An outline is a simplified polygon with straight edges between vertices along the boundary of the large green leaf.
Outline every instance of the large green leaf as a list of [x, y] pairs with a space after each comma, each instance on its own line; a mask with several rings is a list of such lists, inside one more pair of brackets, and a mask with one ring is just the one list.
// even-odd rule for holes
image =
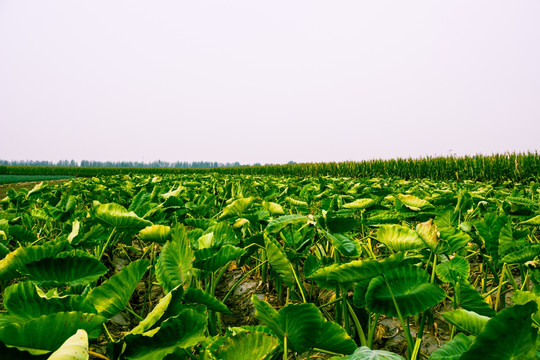
[[427, 201], [419, 198], [413, 195], [405, 194], [407, 195], [401, 194], [397, 194], [397, 197], [400, 202], [411, 210], [416, 211], [422, 210], [429, 209], [433, 208], [433, 205], [432, 205]]
[[358, 199], [350, 203], [344, 204], [342, 206], [343, 208], [350, 209], [361, 210], [366, 209], [376, 204], [376, 200], [369, 198], [365, 198], [361, 199]]
[[515, 264], [523, 264], [529, 261], [533, 260], [540, 255], [540, 245], [536, 244], [531, 244], [519, 250], [510, 253], [506, 255], [500, 260], [502, 263]]
[[474, 340], [475, 336], [467, 336], [462, 333], [458, 333], [454, 338], [438, 349], [433, 352], [429, 359], [430, 360], [458, 360], [465, 351], [467, 351]]
[[336, 353], [347, 354], [352, 354], [355, 350], [357, 346], [355, 342], [347, 333], [341, 326], [334, 322], [330, 321], [325, 321], [322, 325], [321, 330], [321, 334], [315, 346], [315, 348]]
[[470, 242], [472, 242], [472, 238], [466, 233], [460, 230], [456, 229], [452, 227], [446, 227], [442, 228], [439, 228], [440, 238], [448, 244], [449, 249], [448, 253], [451, 254], [457, 252], [465, 246]]
[[349, 336], [344, 329], [335, 323], [325, 321], [320, 311], [315, 305], [310, 303], [298, 304], [289, 304], [283, 308], [278, 312], [267, 303], [258, 299], [254, 294], [252, 300], [256, 310], [256, 317], [270, 328], [274, 334], [283, 341], [286, 337], [290, 347], [297, 352], [301, 353], [313, 348], [317, 348], [328, 351], [346, 354], [352, 353], [356, 347], [355, 343]]
[[124, 310], [137, 285], [146, 271], [150, 262], [146, 259], [140, 259], [131, 263], [125, 267], [118, 273], [114, 275], [102, 284], [91, 290], [87, 297], [86, 301], [94, 306], [100, 315], [110, 318]]
[[482, 330], [489, 320], [489, 317], [480, 315], [474, 312], [462, 309], [459, 309], [448, 312], [440, 314], [446, 321], [455, 326], [460, 330], [467, 332], [474, 335], [478, 335]]
[[436, 273], [438, 277], [442, 282], [451, 283], [457, 283], [461, 277], [461, 279], [468, 279], [470, 274], [470, 267], [469, 263], [464, 257], [456, 256], [450, 260], [437, 264], [436, 269]]
[[268, 310], [268, 306], [260, 304], [265, 302], [262, 302], [254, 295], [252, 298], [256, 311], [256, 317], [260, 320], [266, 323], [277, 336], [282, 340], [286, 337], [288, 342], [293, 350], [299, 353], [306, 351], [316, 346], [317, 342], [321, 335], [322, 331], [322, 324], [324, 320], [321, 313], [315, 305], [310, 303], [298, 304], [290, 304], [281, 309], [278, 313]]
[[461, 280], [455, 284], [455, 295], [459, 300], [458, 305], [467, 310], [472, 311], [480, 315], [491, 317], [495, 315], [496, 311], [489, 306], [484, 300], [484, 299], [476, 289], [469, 283], [465, 280]]
[[80, 311], [90, 313], [97, 311], [91, 305], [84, 302], [85, 298], [79, 295], [72, 295], [48, 298], [38, 294], [35, 284], [28, 282], [20, 282], [12, 285], [5, 289], [3, 302], [6, 309], [12, 314], [18, 315], [22, 317], [38, 317], [42, 315], [52, 314], [58, 312], [63, 312]]
[[93, 331], [106, 321], [104, 317], [94, 314], [88, 314], [80, 312], [60, 312], [53, 314], [45, 315], [35, 318], [22, 319], [18, 321], [10, 321], [6, 323], [0, 320], [0, 340], [6, 344], [28, 350], [34, 353], [42, 353], [56, 350], [71, 336], [79, 329], [82, 329], [89, 333]]
[[88, 349], [88, 336], [85, 330], [79, 329], [74, 335], [69, 338], [62, 344], [60, 348], [55, 351], [47, 360], [88, 360], [89, 356]]
[[317, 276], [326, 275], [324, 280], [337, 283], [347, 283], [356, 282], [372, 278], [387, 272], [396, 267], [403, 261], [403, 253], [394, 254], [385, 259], [380, 261], [376, 260], [356, 260], [339, 265], [330, 265], [329, 271], [324, 274], [323, 268], [312, 274], [311, 278], [317, 280]]
[[528, 360], [532, 360], [537, 359], [536, 354], [536, 341], [538, 334], [538, 329], [532, 326], [532, 322], [531, 315], [537, 311], [537, 304], [532, 301], [522, 305], [516, 305], [512, 307], [504, 309], [493, 318], [487, 322], [482, 332], [478, 335], [468, 351], [461, 356], [459, 360], [474, 360], [484, 358], [486, 354], [489, 354], [489, 358], [495, 360], [509, 360], [513, 359]]
[[355, 257], [360, 256], [356, 246], [354, 241], [345, 235], [337, 233], [333, 234], [329, 232], [325, 232], [325, 234], [335, 248], [344, 256]]
[[140, 230], [138, 235], [140, 240], [145, 241], [150, 241], [155, 242], [159, 244], [162, 244], [171, 239], [171, 229], [169, 226], [161, 225], [152, 225]]
[[172, 301], [179, 301], [183, 294], [183, 289], [180, 285], [174, 289], [161, 298], [158, 304], [152, 310], [144, 319], [140, 321], [138, 325], [130, 331], [130, 334], [142, 334], [149, 330], [153, 326], [159, 321], [166, 312], [169, 306]]
[[51, 242], [36, 246], [24, 247], [20, 247], [13, 251], [0, 261], [0, 280], [9, 280], [20, 275], [17, 271], [25, 265], [46, 258], [52, 257], [65, 250], [69, 247], [69, 241], [61, 241], [59, 242]]
[[140, 218], [135, 212], [129, 211], [122, 206], [114, 203], [103, 204], [95, 203], [91, 215], [103, 224], [103, 225], [118, 228], [143, 228], [152, 225], [150, 221]]
[[73, 286], [78, 285], [84, 285], [95, 281], [107, 272], [108, 268], [97, 259], [89, 256], [70, 256], [61, 258], [46, 258], [27, 264], [19, 271], [23, 274], [28, 276], [31, 280], [46, 286], [60, 286], [68, 284]]
[[161, 360], [167, 355], [172, 353], [179, 348], [187, 348], [196, 345], [205, 339], [205, 333], [207, 325], [206, 318], [193, 309], [185, 309], [178, 316], [170, 318], [161, 323], [161, 326], [155, 331], [150, 331], [144, 334], [129, 334], [125, 337], [126, 349], [124, 357], [131, 360]]
[[193, 303], [202, 304], [206, 306], [210, 310], [219, 312], [227, 314], [232, 314], [232, 312], [228, 309], [226, 305], [213, 296], [199, 289], [189, 288], [184, 294], [183, 300], [188, 303]]
[[484, 241], [486, 249], [489, 255], [491, 255], [495, 264], [498, 264], [499, 260], [499, 254], [498, 250], [499, 244], [499, 237], [501, 230], [508, 220], [505, 216], [497, 216], [492, 213], [487, 213], [485, 216], [483, 221], [478, 221], [474, 223], [475, 226], [479, 234]]
[[535, 226], [540, 225], [540, 215], [537, 215], [525, 221], [520, 222], [519, 224]]
[[279, 232], [284, 228], [289, 225], [303, 223], [307, 223], [312, 220], [306, 216], [297, 214], [291, 215], [285, 215], [275, 219], [271, 220], [266, 227], [265, 232], [268, 233], [275, 233]]
[[[533, 292], [529, 291], [523, 291], [517, 290], [513, 296], [512, 297], [514, 304], [518, 305], [522, 305], [527, 303], [531, 301], [534, 301], [538, 306], [540, 309], [540, 295], [538, 294], [534, 294]], [[540, 324], [540, 311], [536, 311], [533, 315], [532, 318], [537, 324]]]
[[212, 352], [213, 357], [211, 358], [218, 360], [266, 360], [271, 359], [279, 347], [279, 342], [275, 337], [261, 332], [241, 332], [233, 336], [227, 337], [221, 344], [217, 350]]
[[356, 349], [353, 354], [343, 357], [332, 357], [331, 360], [404, 360], [404, 358], [397, 354], [389, 351], [383, 350], [370, 350], [367, 346], [363, 346]]
[[278, 204], [273, 202], [264, 201], [263, 200], [262, 205], [271, 215], [280, 215], [285, 214], [285, 213], [282, 207]]
[[442, 301], [445, 297], [445, 291], [433, 284], [429, 283], [429, 276], [424, 270], [411, 266], [403, 266], [391, 270], [373, 279], [370, 284], [366, 296], [366, 301], [368, 309], [372, 312], [393, 316], [398, 316], [392, 297], [392, 293], [403, 317], [406, 316], [415, 315], [426, 310]]
[[425, 248], [426, 244], [415, 231], [406, 227], [399, 225], [382, 225], [377, 232], [377, 240], [395, 251], [406, 251]]
[[279, 243], [274, 239], [269, 236], [265, 236], [265, 241], [267, 256], [268, 261], [272, 267], [280, 276], [286, 284], [290, 287], [294, 287], [295, 282], [294, 271], [291, 264], [286, 255], [285, 252]]
[[247, 210], [253, 201], [253, 197], [249, 197], [247, 198], [242, 198], [235, 200], [224, 208], [220, 216], [218, 217], [221, 219], [231, 216], [239, 216], [246, 210]]
[[184, 226], [178, 223], [172, 230], [172, 239], [164, 245], [155, 266], [157, 280], [167, 293], [179, 285], [186, 287], [190, 284], [193, 271], [193, 252]]
[[214, 248], [209, 248], [198, 250], [194, 252], [195, 257], [195, 261], [193, 262], [193, 266], [198, 268], [204, 270], [212, 272], [218, 270], [231, 261], [236, 259], [244, 253], [244, 249], [239, 248], [235, 246], [229, 245], [225, 245], [218, 250]]

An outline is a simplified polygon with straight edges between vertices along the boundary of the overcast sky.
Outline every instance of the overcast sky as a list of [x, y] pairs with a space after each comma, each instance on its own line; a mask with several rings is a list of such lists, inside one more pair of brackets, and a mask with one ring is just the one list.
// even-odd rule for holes
[[0, 0], [0, 159], [135, 161], [207, 161], [253, 163], [319, 162], [434, 155], [491, 153], [540, 150], [540, 1], [314, 1], [234, 1], [150, 1]]

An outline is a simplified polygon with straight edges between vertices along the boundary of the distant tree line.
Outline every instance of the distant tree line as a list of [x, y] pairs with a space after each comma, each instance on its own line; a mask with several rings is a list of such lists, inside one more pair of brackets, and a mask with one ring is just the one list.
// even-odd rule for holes
[[[149, 168], [199, 168], [203, 169], [207, 168], [238, 167], [249, 166], [251, 165], [241, 164], [239, 162], [227, 163], [201, 161], [195, 162], [170, 162], [158, 160], [150, 162], [116, 161], [118, 162], [106, 161], [83, 160], [79, 163], [74, 160], [59, 160], [58, 162], [29, 160], [14, 160], [10, 161], [6, 160], [0, 160], [0, 165], [23, 166], [51, 166], [74, 167], [126, 167]], [[259, 162], [252, 166], [262, 166]], [[295, 163], [291, 161], [289, 164]]]

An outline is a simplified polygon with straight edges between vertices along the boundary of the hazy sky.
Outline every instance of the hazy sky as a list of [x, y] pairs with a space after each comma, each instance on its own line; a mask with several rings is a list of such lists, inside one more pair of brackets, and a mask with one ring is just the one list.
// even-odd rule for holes
[[60, 160], [207, 161], [253, 163], [312, 162], [437, 155], [540, 150], [540, 1], [357, 1], [251, 1], [150, 1], [0, 0], [0, 159]]

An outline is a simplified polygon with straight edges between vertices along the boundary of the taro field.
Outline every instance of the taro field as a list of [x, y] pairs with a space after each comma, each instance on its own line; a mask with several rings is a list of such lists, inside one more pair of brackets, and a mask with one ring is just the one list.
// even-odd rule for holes
[[538, 183], [408, 180], [385, 178], [358, 179], [348, 178], [205, 174], [181, 175], [124, 175], [74, 179], [58, 184], [40, 183], [30, 188], [10, 189], [0, 203], [0, 358], [5, 359], [110, 359], [148, 360], [365, 359], [538, 359], [540, 355], [540, 274], [539, 261], [540, 193]]

